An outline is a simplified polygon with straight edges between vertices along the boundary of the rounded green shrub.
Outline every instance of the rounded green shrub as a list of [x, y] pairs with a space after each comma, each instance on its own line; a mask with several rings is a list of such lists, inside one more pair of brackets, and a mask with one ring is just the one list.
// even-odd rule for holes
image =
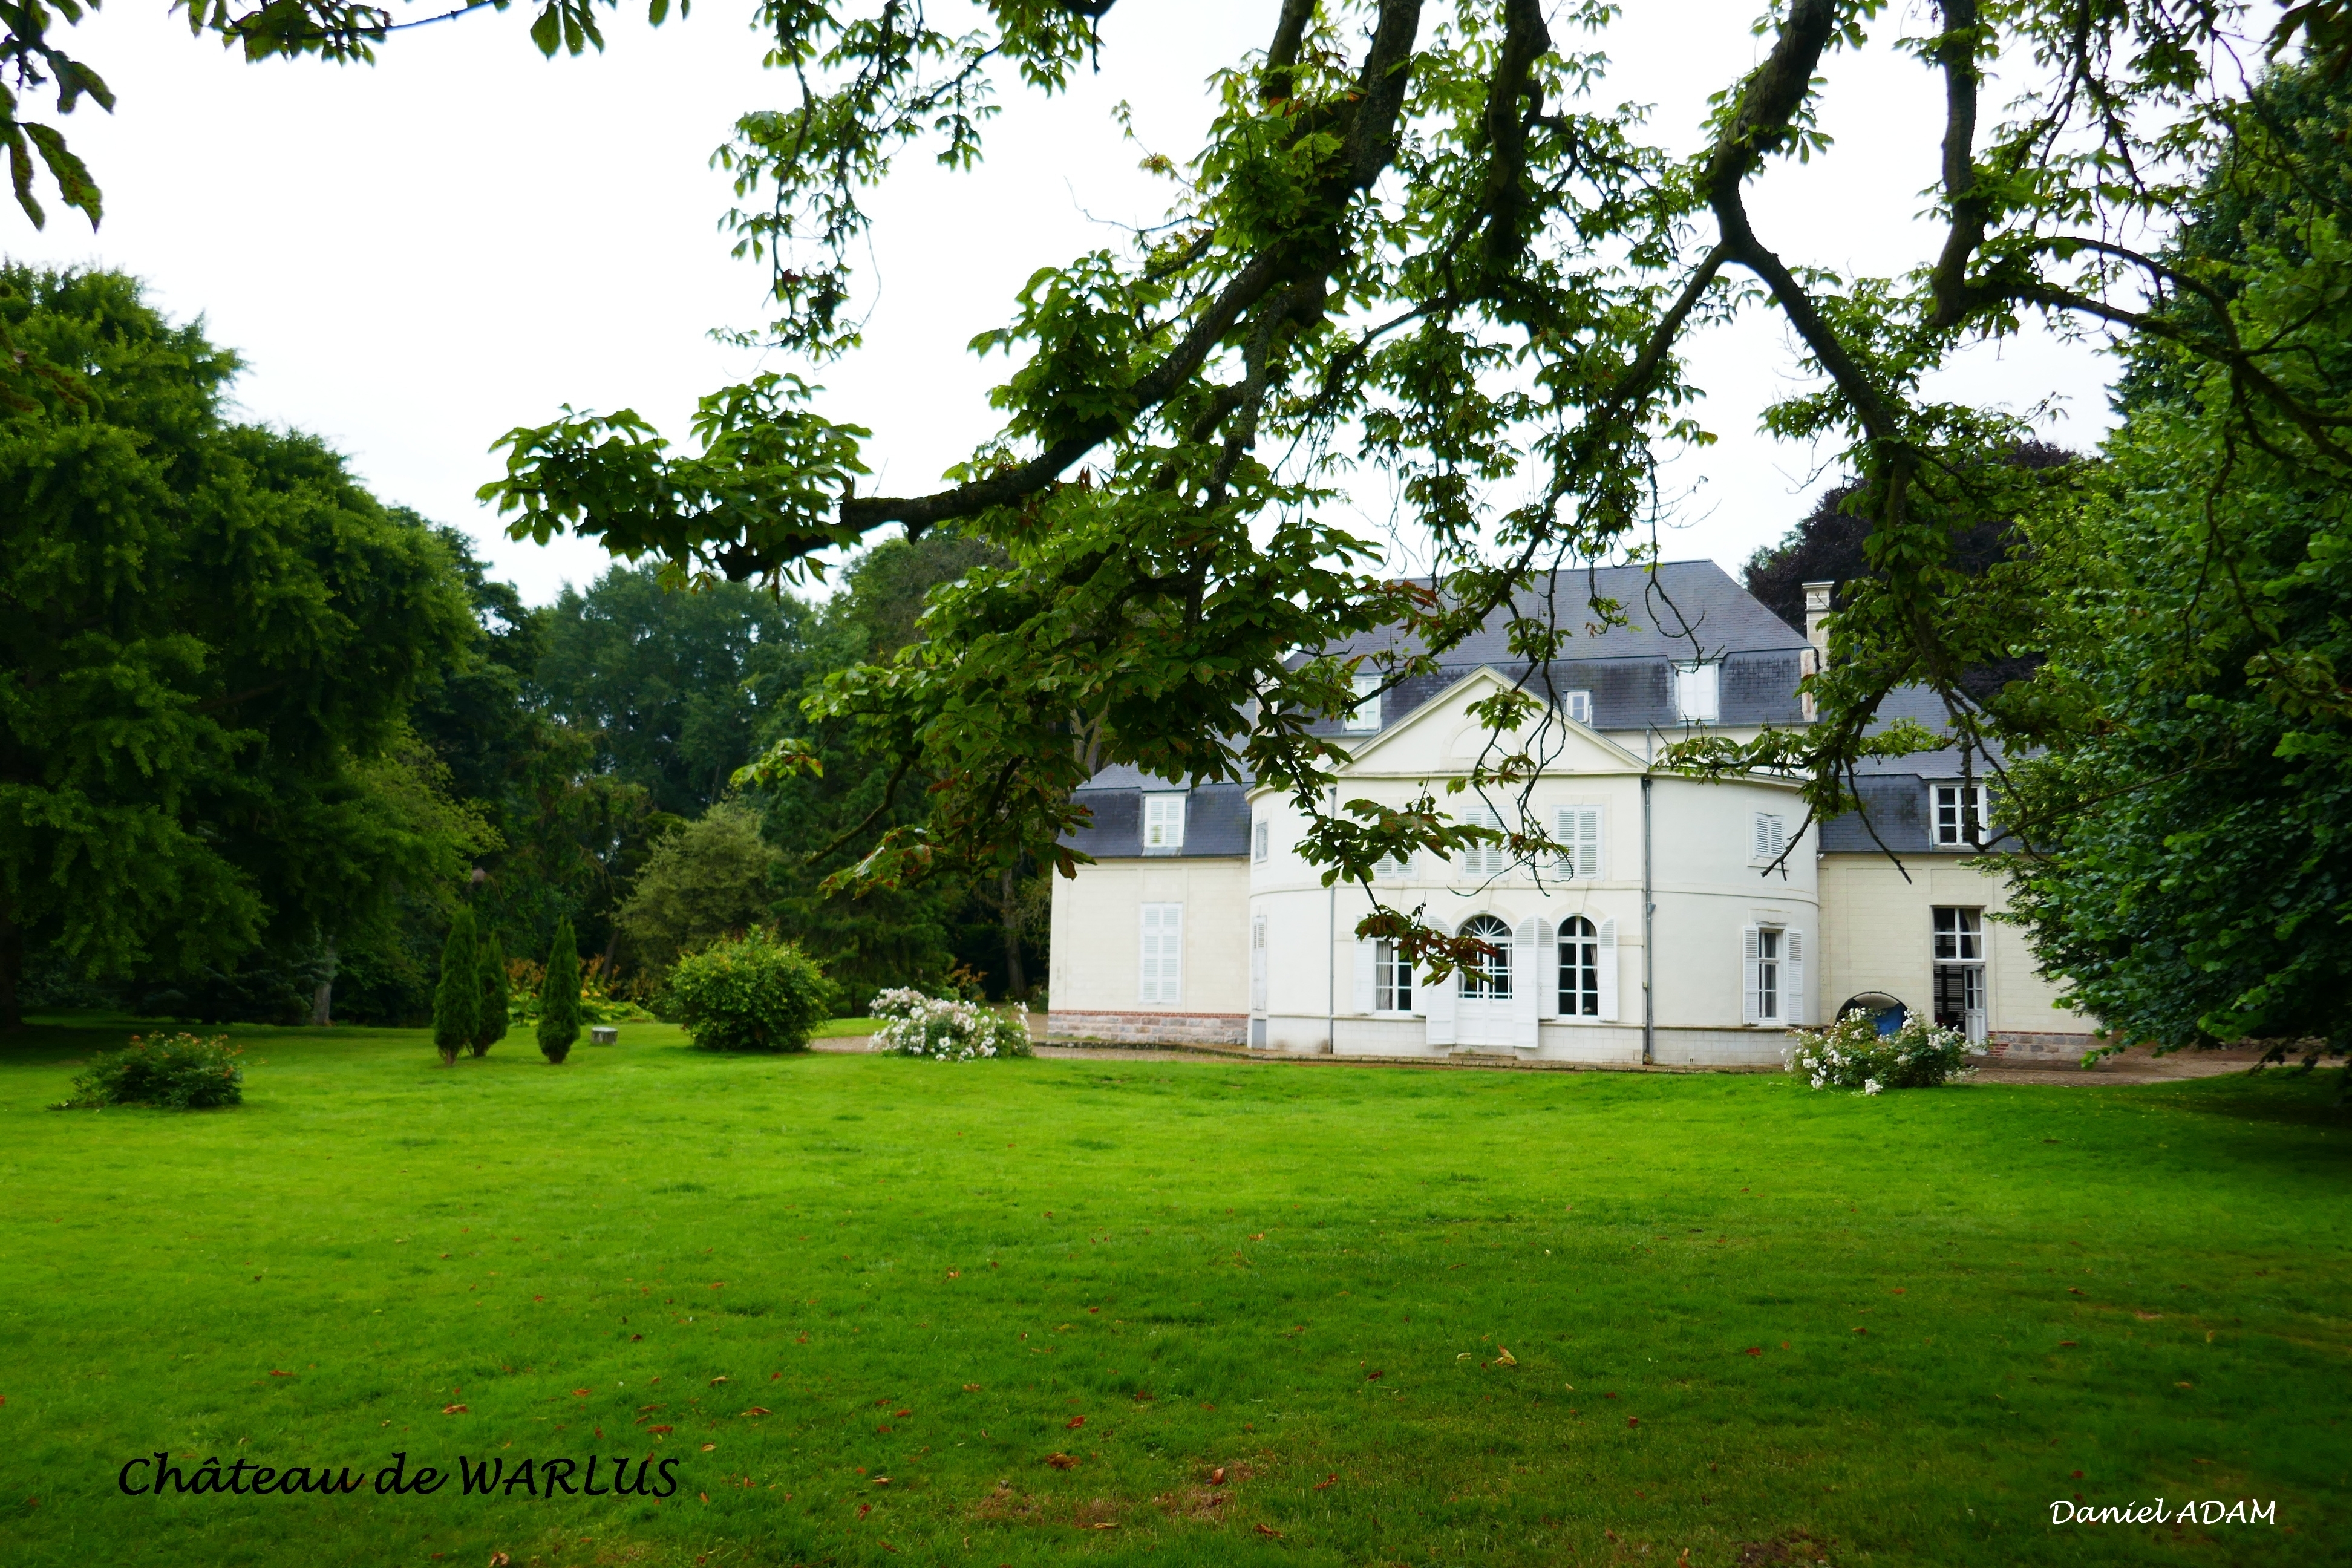
[[113, 1105], [151, 1105], [169, 1109], [204, 1109], [241, 1104], [243, 1074], [241, 1048], [231, 1045], [226, 1036], [200, 1037], [183, 1033], [151, 1038], [133, 1037], [124, 1049], [100, 1054], [75, 1081], [73, 1097], [52, 1109], [94, 1108]]
[[667, 1009], [699, 1047], [721, 1050], [804, 1050], [814, 1026], [829, 1015], [839, 993], [816, 963], [794, 944], [757, 928], [739, 939], [720, 942], [679, 960], [667, 982]]

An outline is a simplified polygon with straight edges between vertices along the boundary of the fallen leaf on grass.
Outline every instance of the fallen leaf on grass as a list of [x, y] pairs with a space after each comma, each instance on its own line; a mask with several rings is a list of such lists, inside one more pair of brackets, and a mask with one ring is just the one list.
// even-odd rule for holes
[[1745, 1353], [1754, 1356], [1760, 1356], [1763, 1352], [1762, 1346], [1747, 1347]]
[[1518, 1364], [1516, 1359], [1507, 1348], [1498, 1347], [1496, 1364], [1507, 1367], [1515, 1367]]
[[1261, 1522], [1254, 1525], [1254, 1529], [1258, 1532], [1270, 1538], [1280, 1539], [1284, 1538], [1283, 1533]]
[[724, 1375], [719, 1375], [710, 1380], [710, 1385], [715, 1386], [730, 1382], [731, 1379]]
[[2077, 1342], [2068, 1340], [2059, 1342], [2060, 1348], [2074, 1348], [2077, 1346]]
[[1384, 1374], [1383, 1370], [1373, 1370], [1367, 1374], [1367, 1382], [1380, 1380]]
[[706, 1443], [701, 1446], [701, 1452], [709, 1452], [715, 1450], [716, 1445], [712, 1443]]
[[463, 1404], [454, 1404], [444, 1407], [442, 1412], [445, 1415], [464, 1413], [467, 1413], [469, 1407]]
[[746, 1416], [762, 1416], [772, 1413], [768, 1408], [754, 1406], [747, 1409], [740, 1414]]
[[1225, 1481], [1226, 1472], [1223, 1467], [1213, 1468], [1210, 1477], [1210, 1484], [1213, 1486], [1222, 1484]]
[[493, 1553], [488, 1562], [488, 1568], [509, 1568], [511, 1559], [507, 1552], [500, 1551]]
[[857, 1520], [863, 1520], [871, 1512], [872, 1507], [871, 1503], [860, 1504], [856, 1516]]
[[294, 1374], [290, 1371], [269, 1370], [268, 1375], [274, 1377], [289, 1377]]
[[1336, 1483], [1338, 1479], [1336, 1473], [1329, 1474], [1324, 1482], [1317, 1483], [1312, 1489], [1318, 1491], [1328, 1489]]
[[1081, 1415], [1070, 1418], [1066, 1425], [1066, 1429], [1076, 1429], [1085, 1426], [1087, 1418]]
[[1074, 1468], [1079, 1463], [1078, 1459], [1066, 1453], [1056, 1452], [1047, 1458], [1045, 1463], [1057, 1469], [1066, 1470]]
[[1627, 1419], [1627, 1424], [1629, 1427], [1636, 1427], [1639, 1424], [1639, 1417], [1629, 1416]]
[[657, 1435], [665, 1435], [674, 1432], [674, 1426], [668, 1425], [656, 1425], [646, 1428], [650, 1433]]
[[591, 1390], [583, 1388], [584, 1389], [574, 1390], [575, 1396], [584, 1398], [590, 1395]]

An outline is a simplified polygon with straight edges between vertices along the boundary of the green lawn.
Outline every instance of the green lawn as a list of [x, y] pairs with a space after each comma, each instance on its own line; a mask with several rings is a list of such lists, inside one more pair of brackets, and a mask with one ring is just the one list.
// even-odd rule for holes
[[[1496, 1074], [1244, 1064], [1041, 1061], [952, 1066], [859, 1056], [714, 1059], [653, 1026], [549, 1068], [520, 1040], [443, 1071], [421, 1033], [248, 1029], [248, 1102], [239, 1110], [53, 1112], [77, 1061], [122, 1030], [34, 1029], [0, 1050], [0, 1563], [36, 1565], [618, 1563], [2336, 1563], [2352, 1534], [2347, 1194], [2352, 1130], [2326, 1076], [2133, 1088], [1980, 1087], [1864, 1099], [1808, 1093], [1782, 1077]], [[205, 1462], [344, 1468], [536, 1461], [526, 1489], [334, 1496], [120, 1496], [120, 1466], [160, 1450], [192, 1478]], [[2051, 1528], [2051, 1501], [2210, 1499], [2275, 1503], [2275, 1524]], [[677, 1459], [668, 1498], [532, 1496], [554, 1460]]]

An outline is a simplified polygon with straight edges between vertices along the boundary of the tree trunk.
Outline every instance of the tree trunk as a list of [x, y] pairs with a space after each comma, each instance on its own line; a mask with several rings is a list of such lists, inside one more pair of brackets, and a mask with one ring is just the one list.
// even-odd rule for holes
[[314, 992], [310, 1021], [313, 1026], [327, 1026], [331, 1025], [331, 1005], [333, 984], [337, 970], [337, 955], [335, 941], [331, 935], [325, 942], [324, 964], [321, 978]]
[[0, 1029], [14, 1029], [21, 1025], [19, 986], [23, 967], [23, 932], [12, 906], [0, 905]]
[[1028, 998], [1021, 952], [1021, 938], [1016, 879], [1013, 868], [1002, 871], [1000, 883], [1001, 918], [1006, 969], [1008, 996], [1025, 1005]]

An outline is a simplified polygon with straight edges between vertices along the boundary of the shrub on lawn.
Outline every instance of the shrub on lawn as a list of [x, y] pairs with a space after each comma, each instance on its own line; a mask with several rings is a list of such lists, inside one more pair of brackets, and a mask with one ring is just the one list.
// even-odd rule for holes
[[1889, 1089], [1938, 1086], [1974, 1070], [1969, 1058], [1984, 1054], [1982, 1048], [1970, 1046], [1960, 1031], [1937, 1026], [1913, 1014], [1893, 1035], [1880, 1035], [1874, 1016], [1857, 1008], [1825, 1028], [1817, 1031], [1791, 1030], [1792, 1043], [1785, 1052], [1788, 1071], [1806, 1077], [1813, 1089], [1858, 1089], [1870, 1095]]
[[74, 1097], [52, 1108], [66, 1109], [141, 1104], [179, 1110], [211, 1108], [242, 1103], [242, 1049], [230, 1044], [226, 1036], [200, 1037], [179, 1033], [153, 1038], [133, 1037], [124, 1049], [100, 1054], [74, 1082]]
[[942, 1061], [1033, 1056], [1032, 1044], [1019, 1006], [992, 1011], [969, 1000], [932, 997], [908, 987], [878, 992], [870, 1005], [871, 1015], [890, 1020], [876, 1036], [877, 1048], [888, 1053], [921, 1057]]
[[543, 1055], [552, 1064], [562, 1064], [581, 1031], [580, 970], [575, 933], [569, 917], [560, 921], [553, 938], [541, 991], [535, 1035]]
[[454, 919], [443, 952], [440, 978], [434, 996], [433, 1038], [445, 1066], [454, 1065], [460, 1052], [471, 1047], [478, 1028], [481, 993], [478, 976], [475, 922], [470, 910], [460, 908]]
[[721, 942], [680, 959], [667, 983], [667, 1009], [698, 1047], [722, 1050], [803, 1050], [816, 1024], [830, 1016], [838, 990], [796, 943], [784, 942], [756, 927], [740, 939]]
[[478, 1058], [486, 1056], [489, 1048], [509, 1032], [509, 1019], [507, 994], [507, 963], [502, 943], [497, 933], [491, 931], [477, 951], [477, 969], [480, 993], [479, 1012], [472, 1042], [472, 1054]]

